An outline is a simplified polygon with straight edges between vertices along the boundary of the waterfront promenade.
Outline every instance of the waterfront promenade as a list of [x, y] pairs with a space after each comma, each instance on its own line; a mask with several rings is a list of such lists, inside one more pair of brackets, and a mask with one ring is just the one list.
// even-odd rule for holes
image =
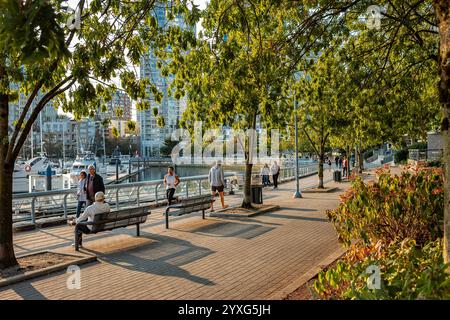
[[[145, 225], [141, 225], [141, 238], [135, 238], [135, 228], [121, 229], [106, 233], [85, 237], [83, 253], [97, 254], [98, 262], [81, 266], [81, 289], [68, 289], [66, 283], [69, 275], [64, 272], [55, 273], [0, 289], [0, 299], [280, 299], [309, 279], [320, 266], [330, 263], [344, 252], [337, 240], [336, 233], [324, 214], [324, 210], [336, 207], [341, 193], [351, 185], [347, 182], [337, 183], [331, 182], [331, 172], [325, 172], [326, 186], [338, 186], [338, 191], [327, 193], [303, 193], [304, 199], [292, 199], [296, 181], [281, 184], [278, 190], [264, 189], [264, 203], [280, 205], [280, 210], [248, 218], [213, 218], [201, 219], [201, 213], [172, 219], [171, 228], [166, 231], [162, 214], [163, 208], [153, 209]], [[18, 255], [22, 255], [45, 250], [73, 253], [73, 226], [59, 226], [15, 234], [15, 248]], [[301, 179], [302, 188], [316, 186], [317, 175]], [[226, 197], [227, 203], [237, 205], [240, 201], [240, 195]]]

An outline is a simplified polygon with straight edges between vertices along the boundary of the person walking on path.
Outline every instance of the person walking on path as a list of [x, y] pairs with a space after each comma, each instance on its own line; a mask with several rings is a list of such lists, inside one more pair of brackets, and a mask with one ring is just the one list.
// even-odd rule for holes
[[167, 173], [164, 177], [164, 184], [166, 191], [166, 195], [168, 203], [168, 205], [172, 205], [172, 200], [174, 200], [174, 196], [176, 189], [176, 188], [180, 182], [180, 180], [178, 176], [174, 173], [174, 169], [171, 165], [170, 167], [169, 165]]
[[105, 193], [105, 188], [104, 184], [103, 179], [100, 175], [96, 174], [96, 170], [94, 166], [90, 165], [88, 168], [89, 172], [86, 183], [85, 187], [87, 198], [87, 206], [88, 206], [92, 205], [95, 201], [95, 195], [97, 192], [101, 192]]
[[[224, 185], [225, 187], [224, 172], [220, 160], [217, 160], [216, 165], [211, 168], [209, 172], [208, 180], [211, 186], [212, 195], [216, 197], [216, 192], [219, 192], [220, 197], [222, 206], [224, 209], [228, 207], [228, 205], [225, 205], [224, 196]], [[212, 202], [211, 205], [211, 211], [214, 211], [214, 207]]]
[[332, 163], [330, 158], [328, 158], [328, 164], [330, 173], [331, 171]]
[[339, 158], [339, 169], [342, 169], [343, 160], [342, 156], [340, 157]]
[[348, 169], [347, 165], [348, 167], [348, 161], [347, 157], [344, 157], [343, 162], [343, 175], [345, 178], [348, 174], [347, 169]]
[[100, 191], [96, 193], [94, 197], [95, 201], [94, 203], [86, 208], [81, 216], [72, 222], [72, 225], [75, 224], [75, 232], [78, 236], [79, 242], [79, 246], [82, 246], [82, 234], [89, 234], [92, 229], [92, 225], [84, 225], [78, 223], [85, 221], [89, 222], [93, 222], [96, 215], [110, 212], [110, 205], [104, 202], [105, 198], [104, 193]]
[[277, 189], [278, 187], [278, 179], [280, 171], [280, 168], [276, 161], [275, 160], [271, 167], [271, 171], [273, 179], [274, 189]]
[[339, 165], [339, 157], [337, 156], [335, 157], [335, 161], [336, 169], [337, 169]]
[[269, 186], [270, 184], [270, 178], [269, 180], [270, 170], [268, 164], [266, 163], [261, 169], [262, 180], [263, 182], [263, 186]]
[[86, 203], [87, 197], [85, 188], [87, 179], [86, 180], [87, 175], [85, 171], [81, 171], [80, 173], [77, 191], [77, 203], [76, 218], [80, 218], [79, 217], [81, 213], [82, 206], [86, 206]]

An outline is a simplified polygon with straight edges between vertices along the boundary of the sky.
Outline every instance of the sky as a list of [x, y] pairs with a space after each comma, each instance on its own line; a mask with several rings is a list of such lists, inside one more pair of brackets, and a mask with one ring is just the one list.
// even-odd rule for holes
[[[205, 9], [209, 0], [194, 0], [194, 3], [199, 6], [201, 10]], [[76, 7], [80, 0], [67, 0], [67, 2], [70, 8], [74, 9]], [[136, 119], [136, 114], [135, 103], [133, 100], [132, 107], [132, 117], [135, 121]], [[197, 34], [202, 29], [201, 26], [201, 22], [200, 20], [197, 24], [196, 28]], [[120, 84], [118, 78], [117, 79], [113, 79], [113, 82], [120, 87]], [[72, 116], [69, 114], [67, 114], [62, 111], [63, 110], [58, 110], [58, 113], [63, 114], [65, 114], [69, 116]], [[136, 66], [135, 70], [139, 70], [139, 66]], [[89, 0], [87, 0], [87, 3], [92, 2]], [[74, 43], [76, 43], [76, 40], [74, 40]]]

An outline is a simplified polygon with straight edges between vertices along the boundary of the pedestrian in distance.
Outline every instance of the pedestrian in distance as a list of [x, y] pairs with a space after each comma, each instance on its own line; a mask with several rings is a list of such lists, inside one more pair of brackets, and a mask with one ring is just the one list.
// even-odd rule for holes
[[336, 170], [339, 166], [339, 158], [337, 155], [335, 158], [335, 162]]
[[277, 189], [278, 187], [278, 179], [280, 171], [280, 167], [277, 163], [275, 160], [271, 167], [271, 171], [273, 179], [274, 189]]
[[261, 168], [262, 182], [263, 180], [263, 186], [268, 186], [270, 185], [270, 181], [269, 177], [270, 173], [270, 169], [267, 163]]
[[343, 159], [341, 155], [339, 158], [339, 169], [342, 169]]
[[79, 177], [78, 185], [77, 190], [77, 203], [76, 218], [80, 218], [79, 217], [81, 213], [81, 210], [84, 205], [84, 207], [86, 206], [87, 196], [85, 188], [87, 179], [87, 175], [85, 171], [81, 171]]
[[164, 184], [166, 192], [166, 196], [168, 203], [168, 205], [171, 205], [173, 200], [175, 199], [174, 197], [175, 191], [176, 193], [176, 188], [180, 182], [180, 180], [178, 176], [174, 173], [174, 169], [171, 165], [170, 167], [169, 165], [167, 173], [164, 177]]
[[[208, 177], [208, 180], [211, 186], [212, 196], [216, 196], [217, 192], [219, 193], [221, 201], [222, 208], [224, 209], [228, 207], [228, 205], [225, 205], [224, 196], [224, 191], [225, 183], [223, 167], [222, 168], [221, 160], [217, 160], [215, 165], [210, 169]], [[211, 211], [213, 212], [214, 210], [213, 201], [211, 204]]]
[[331, 159], [328, 159], [329, 172], [330, 170], [331, 172], [332, 164]]
[[86, 183], [85, 188], [87, 199], [87, 206], [88, 206], [92, 205], [95, 201], [95, 195], [97, 192], [101, 192], [105, 193], [105, 188], [103, 180], [103, 178], [99, 175], [96, 172], [95, 166], [91, 165], [89, 165], [88, 170], [89, 170], [89, 174], [88, 174]]
[[343, 175], [345, 178], [348, 174], [348, 161], [347, 157], [344, 157], [343, 162]]

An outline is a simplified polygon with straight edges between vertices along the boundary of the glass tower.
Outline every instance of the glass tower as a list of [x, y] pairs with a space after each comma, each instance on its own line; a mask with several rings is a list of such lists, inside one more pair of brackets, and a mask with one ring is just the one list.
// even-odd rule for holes
[[[157, 66], [157, 59], [151, 47], [148, 53], [142, 56], [140, 60], [140, 75], [141, 79], [148, 78], [156, 85], [158, 89], [163, 95], [161, 103], [157, 103], [154, 98], [149, 88], [147, 93], [149, 97], [150, 109], [143, 111], [137, 111], [137, 120], [140, 126], [141, 138], [141, 155], [148, 157], [160, 157], [160, 149], [163, 145], [165, 140], [170, 138], [171, 133], [177, 128], [177, 124], [186, 106], [186, 97], [178, 100], [169, 95], [168, 88], [173, 78], [172, 74], [166, 77], [162, 76], [161, 72]], [[175, 25], [185, 29], [189, 28], [180, 15], [171, 21], [167, 21], [166, 12], [167, 8], [160, 4], [155, 6], [153, 13], [157, 20], [159, 26], [164, 26]], [[156, 118], [153, 113], [154, 107], [158, 108], [158, 115], [163, 117], [165, 121], [165, 126], [161, 128], [157, 124]]]

